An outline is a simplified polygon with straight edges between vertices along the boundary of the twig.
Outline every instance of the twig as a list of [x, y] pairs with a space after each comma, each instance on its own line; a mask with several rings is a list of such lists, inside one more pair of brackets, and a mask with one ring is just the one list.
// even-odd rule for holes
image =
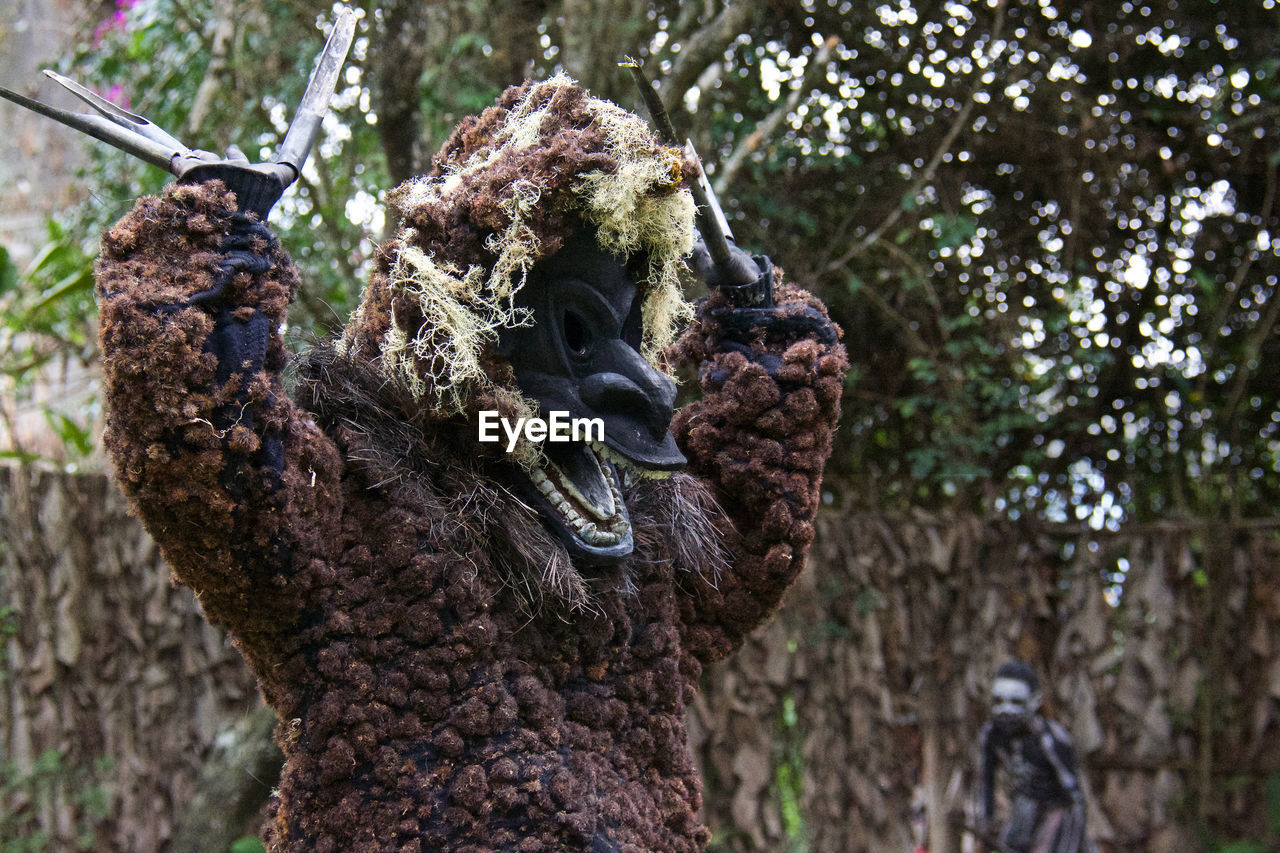
[[874, 287], [864, 286], [861, 290], [868, 300], [886, 316], [900, 326], [906, 336], [908, 345], [914, 351], [922, 355], [932, 354], [933, 350], [921, 336], [912, 328], [909, 320], [895, 309]]
[[[913, 256], [891, 241], [881, 239], [879, 246], [903, 263], [913, 269], [920, 280], [930, 306], [941, 316], [943, 309], [941, 299], [929, 279], [928, 273], [918, 259]], [[950, 334], [945, 325], [939, 324], [939, 332], [945, 342], [950, 339]]]
[[694, 31], [681, 41], [681, 50], [672, 60], [670, 71], [665, 75], [659, 91], [664, 102], [673, 103], [676, 98], [682, 103], [684, 93], [701, 72], [697, 70], [708, 65], [723, 53], [738, 35], [744, 31], [755, 6], [748, 3], [726, 3], [717, 15], [706, 25]]
[[[1202, 348], [1207, 360], [1212, 359], [1216, 354], [1217, 345], [1221, 337], [1221, 330], [1225, 325], [1228, 312], [1236, 303], [1236, 296], [1252, 268], [1253, 257], [1247, 249], [1241, 263], [1222, 298], [1209, 328], [1209, 337]], [[1277, 179], [1277, 168], [1274, 164], [1268, 169], [1266, 188], [1260, 216], [1263, 220], [1270, 218], [1275, 198]], [[1195, 392], [1198, 398], [1203, 398], [1207, 388], [1207, 383], [1212, 371], [1206, 370], [1198, 378]], [[1268, 329], [1265, 325], [1258, 329]]]
[[[332, 197], [332, 181], [322, 157], [313, 159], [321, 182], [319, 187], [299, 174], [298, 183], [306, 189], [311, 199], [314, 210], [319, 213], [322, 227], [334, 244], [333, 256], [341, 269], [342, 274], [347, 281], [356, 281], [357, 272], [342, 248], [344, 236], [336, 225], [323, 213], [324, 199]], [[299, 288], [299, 299], [316, 321], [331, 332], [341, 326], [341, 320], [335, 316], [332, 308], [327, 301], [316, 297], [309, 288]]]

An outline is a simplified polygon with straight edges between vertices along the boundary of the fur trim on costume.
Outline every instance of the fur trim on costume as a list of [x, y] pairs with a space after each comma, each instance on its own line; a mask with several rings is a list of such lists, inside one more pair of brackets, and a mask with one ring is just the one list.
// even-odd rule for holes
[[292, 363], [296, 396], [343, 445], [349, 463], [363, 470], [366, 480], [376, 488], [411, 493], [410, 505], [435, 509], [431, 514], [446, 520], [438, 544], [460, 555], [488, 552], [499, 577], [531, 616], [549, 608], [567, 615], [596, 608], [596, 596], [611, 590], [631, 591], [634, 574], [644, 569], [635, 562], [669, 561], [681, 571], [702, 577], [714, 587], [727, 562], [721, 535], [712, 520], [722, 515], [704, 482], [682, 473], [660, 480], [638, 478], [623, 489], [637, 543], [636, 554], [616, 567], [592, 567], [590, 576], [574, 564], [560, 539], [550, 532], [535, 509], [520, 496], [516, 470], [500, 459], [484, 460], [475, 454], [474, 430], [457, 421], [437, 422], [424, 429], [423, 422], [404, 419], [404, 389], [386, 382], [370, 366], [354, 360], [326, 344], [316, 344]]

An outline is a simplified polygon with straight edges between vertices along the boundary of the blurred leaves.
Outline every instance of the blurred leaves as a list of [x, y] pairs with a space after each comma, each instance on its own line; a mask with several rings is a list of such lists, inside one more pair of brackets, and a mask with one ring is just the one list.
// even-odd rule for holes
[[31, 373], [58, 356], [77, 356], [88, 359], [92, 354], [91, 343], [95, 334], [91, 318], [93, 309], [91, 259], [79, 240], [56, 222], [50, 221], [47, 225], [48, 239], [24, 270], [18, 271], [4, 250], [0, 248], [0, 353], [0, 372], [20, 384], [29, 380]]
[[[699, 91], [697, 117], [723, 134], [723, 152], [768, 111], [752, 93], [767, 84], [756, 70], [772, 62], [779, 70], [783, 95], [821, 39], [838, 34], [841, 48], [781, 136], [760, 147], [733, 189], [740, 241], [765, 246], [796, 277], [822, 294], [846, 332], [855, 371], [827, 484], [857, 504], [877, 508], [953, 504], [989, 512], [1088, 520], [1095, 527], [1175, 515], [1272, 515], [1280, 494], [1280, 349], [1275, 332], [1277, 264], [1274, 151], [1280, 135], [1266, 93], [1276, 87], [1280, 19], [1262, 3], [1230, 11], [1212, 4], [912, 3], [850, 9], [814, 4], [760, 19], [750, 38], [737, 41], [715, 86]], [[788, 227], [779, 198], [810, 212], [804, 228]]]
[[38, 816], [43, 809], [63, 810], [65, 823], [75, 831], [74, 845], [61, 844], [58, 849], [75, 850], [100, 850], [95, 824], [107, 816], [107, 784], [112, 766], [110, 758], [99, 758], [90, 768], [71, 767], [57, 749], [48, 749], [35, 756], [28, 767], [21, 767], [17, 761], [0, 760], [0, 797], [6, 802], [25, 802], [25, 806], [7, 814], [0, 813], [0, 853], [39, 853], [51, 849], [52, 841], [40, 827]]

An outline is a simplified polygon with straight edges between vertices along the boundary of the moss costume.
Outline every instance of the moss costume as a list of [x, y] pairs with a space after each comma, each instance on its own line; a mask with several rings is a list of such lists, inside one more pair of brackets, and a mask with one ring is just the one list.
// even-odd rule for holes
[[[819, 302], [775, 277], [777, 309], [738, 311], [716, 296], [700, 306], [675, 344], [671, 333], [689, 310], [679, 298], [677, 275], [691, 244], [691, 204], [678, 183], [692, 167], [652, 139], [637, 118], [558, 78], [509, 90], [496, 106], [460, 125], [427, 174], [391, 194], [404, 225], [380, 252], [363, 302], [342, 338], [297, 358], [294, 396], [283, 389], [286, 355], [279, 332], [299, 279], [272, 234], [218, 182], [170, 187], [160, 198], [146, 198], [104, 237], [97, 272], [109, 420], [106, 442], [120, 483], [182, 582], [194, 589], [210, 621], [227, 627], [279, 717], [278, 738], [287, 760], [265, 836], [271, 851], [466, 851], [686, 853], [703, 849], [710, 834], [699, 822], [700, 788], [686, 745], [685, 708], [704, 666], [728, 653], [771, 612], [805, 560], [847, 362]], [[667, 367], [698, 365], [703, 397], [679, 411], [671, 428], [690, 466], [667, 478], [631, 477], [622, 489], [636, 540], [633, 553], [614, 567], [577, 565], [516, 487], [540, 456], [536, 444], [508, 454], [476, 441], [476, 412], [487, 408], [512, 416], [531, 407], [493, 345], [497, 329], [522, 320], [512, 299], [533, 266], [584, 226], [612, 251], [644, 259], [645, 354]]]

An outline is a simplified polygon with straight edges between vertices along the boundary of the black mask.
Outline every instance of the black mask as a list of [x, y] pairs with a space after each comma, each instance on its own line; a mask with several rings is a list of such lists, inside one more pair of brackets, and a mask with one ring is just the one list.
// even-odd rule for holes
[[542, 447], [549, 463], [530, 475], [530, 493], [573, 557], [594, 564], [616, 563], [632, 552], [633, 540], [629, 516], [621, 495], [623, 478], [630, 476], [660, 476], [683, 467], [685, 461], [668, 430], [673, 414], [675, 383], [648, 363], [639, 351], [643, 329], [635, 269], [626, 259], [601, 251], [592, 232], [578, 231], [557, 252], [534, 266], [516, 302], [532, 312], [533, 325], [503, 331], [498, 351], [511, 361], [520, 390], [539, 405], [541, 417], [549, 419], [552, 412], [567, 412], [570, 419], [599, 419], [603, 426], [603, 441], [545, 442]]

